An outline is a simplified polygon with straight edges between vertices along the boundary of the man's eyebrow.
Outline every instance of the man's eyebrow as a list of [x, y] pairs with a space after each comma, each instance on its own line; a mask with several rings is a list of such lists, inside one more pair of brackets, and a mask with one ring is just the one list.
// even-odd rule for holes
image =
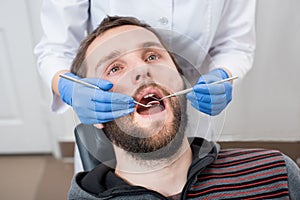
[[116, 58], [120, 56], [121, 54], [121, 52], [117, 50], [115, 50], [113, 51], [107, 55], [103, 57], [103, 58], [98, 61], [97, 66], [98, 66], [103, 63], [109, 60], [115, 59]]
[[157, 42], [153, 42], [149, 41], [151, 42], [145, 42], [141, 44], [141, 48], [145, 48], [154, 47], [165, 48], [162, 46], [163, 45]]
[[[121, 56], [122, 55], [121, 51], [117, 50], [115, 50], [113, 51], [107, 55], [105, 56], [97, 62], [97, 67], [103, 63], [109, 60], [112, 60], [116, 58]], [[152, 41], [148, 42], [145, 42], [140, 45], [139, 44], [140, 48], [147, 48], [154, 47], [165, 48], [162, 46], [163, 45], [157, 42], [153, 42]]]

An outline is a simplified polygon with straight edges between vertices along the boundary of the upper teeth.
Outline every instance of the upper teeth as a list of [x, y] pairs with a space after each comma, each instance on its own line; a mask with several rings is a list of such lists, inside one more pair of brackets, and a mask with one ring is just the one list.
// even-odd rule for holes
[[147, 98], [152, 97], [155, 95], [151, 93], [146, 95], [142, 98]]

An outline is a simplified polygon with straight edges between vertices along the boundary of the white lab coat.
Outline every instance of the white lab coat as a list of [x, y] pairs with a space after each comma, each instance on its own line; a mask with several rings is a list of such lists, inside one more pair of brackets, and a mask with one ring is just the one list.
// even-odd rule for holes
[[[154, 0], [148, 1], [136, 0], [49, 0], [44, 0], [42, 6], [41, 21], [44, 32], [44, 36], [35, 48], [35, 53], [37, 57], [38, 68], [42, 78], [48, 85], [51, 89], [51, 82], [53, 77], [58, 70], [70, 69], [71, 64], [81, 40], [85, 37], [87, 33], [96, 28], [106, 15], [133, 16], [151, 25], [152, 27], [172, 31], [181, 34], [190, 39], [202, 48], [204, 53], [209, 54], [213, 64], [209, 65], [209, 70], [219, 67], [225, 67], [235, 76], [243, 77], [248, 72], [252, 65], [255, 47], [255, 14], [256, 0], [162, 0]], [[63, 112], [67, 109], [67, 105], [63, 103], [59, 97], [53, 95], [52, 110], [56, 112]]]

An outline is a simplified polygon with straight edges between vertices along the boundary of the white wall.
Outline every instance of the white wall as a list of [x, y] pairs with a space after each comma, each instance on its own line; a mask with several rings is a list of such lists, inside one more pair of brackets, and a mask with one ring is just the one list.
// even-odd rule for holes
[[[234, 90], [233, 100], [226, 113], [226, 119], [224, 128], [220, 140], [253, 140], [300, 141], [300, 83], [298, 82], [300, 73], [300, 56], [296, 54], [300, 53], [300, 1], [296, 0], [258, 0], [257, 11], [257, 48], [255, 60], [253, 68], [245, 78], [238, 84]], [[64, 115], [59, 115], [54, 114], [49, 111], [49, 92], [44, 92], [45, 114], [49, 115], [50, 119], [49, 124], [49, 128], [52, 132], [52, 136], [54, 141], [62, 139], [62, 137], [72, 139], [73, 129], [75, 123], [73, 121], [73, 114], [70, 112]], [[32, 32], [35, 45], [39, 40], [42, 33], [39, 18], [39, 11], [42, 0], [31, 1], [27, 0], [28, 6], [32, 14]], [[54, 143], [54, 153], [59, 156], [57, 144]], [[42, 91], [46, 91], [45, 87]]]
[[257, 11], [257, 48], [255, 60], [253, 68], [250, 72], [234, 91], [233, 101], [228, 110], [224, 129], [221, 140], [274, 140], [280, 141], [284, 140], [293, 141], [300, 140], [300, 84], [299, 80], [300, 70], [300, 0], [258, 0]]
[[[70, 108], [68, 112], [61, 114], [57, 114], [50, 111], [51, 97], [51, 93], [45, 85], [42, 80], [40, 80], [41, 84], [41, 89], [43, 97], [43, 111], [46, 117], [45, 117], [48, 121], [48, 131], [51, 133], [53, 152], [56, 157], [60, 157], [60, 150], [58, 142], [61, 141], [74, 141], [73, 130], [75, 126], [74, 113]], [[33, 1], [29, 0], [25, 0], [30, 14], [32, 34], [34, 46], [39, 42], [43, 33], [42, 28], [40, 22], [40, 11], [42, 3], [42, 0], [35, 0]]]

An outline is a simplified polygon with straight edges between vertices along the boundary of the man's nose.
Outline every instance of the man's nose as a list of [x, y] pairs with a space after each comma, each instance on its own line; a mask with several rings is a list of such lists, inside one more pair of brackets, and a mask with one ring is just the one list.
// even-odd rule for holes
[[144, 66], [139, 66], [134, 69], [133, 71], [132, 82], [136, 84], [144, 81], [148, 79], [151, 79], [152, 77], [149, 67], [150, 66], [142, 65]]

